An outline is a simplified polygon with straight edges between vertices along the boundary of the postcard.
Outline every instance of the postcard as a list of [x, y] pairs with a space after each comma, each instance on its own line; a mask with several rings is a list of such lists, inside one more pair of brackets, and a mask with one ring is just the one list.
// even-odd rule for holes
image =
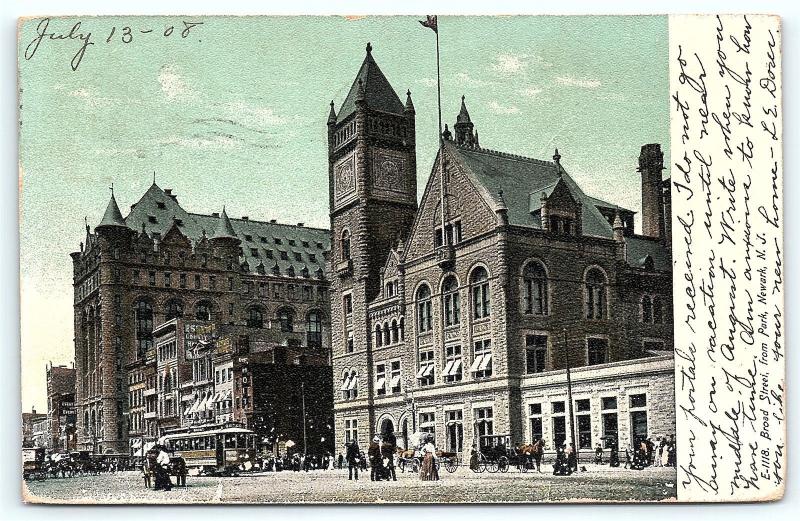
[[20, 19], [18, 29], [22, 399], [21, 498], [30, 503], [126, 504], [697, 502], [769, 501], [782, 498], [786, 477], [786, 449], [781, 42], [780, 17], [762, 15], [562, 16], [39, 16]]

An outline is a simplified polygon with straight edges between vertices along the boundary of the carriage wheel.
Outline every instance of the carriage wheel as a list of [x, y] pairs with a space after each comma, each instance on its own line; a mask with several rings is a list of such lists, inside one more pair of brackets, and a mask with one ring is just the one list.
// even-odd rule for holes
[[411, 471], [414, 473], [418, 473], [421, 467], [421, 463], [419, 459], [417, 458], [413, 458], [411, 462]]
[[454, 473], [457, 469], [459, 465], [458, 460], [455, 456], [454, 458], [450, 458], [446, 461], [445, 466], [446, 470], [450, 473]]
[[507, 473], [509, 469], [510, 464], [508, 458], [505, 456], [501, 456], [498, 460], [498, 470], [503, 473]]
[[498, 460], [493, 460], [486, 463], [486, 468], [489, 473], [497, 473], [499, 469], [499, 467]]

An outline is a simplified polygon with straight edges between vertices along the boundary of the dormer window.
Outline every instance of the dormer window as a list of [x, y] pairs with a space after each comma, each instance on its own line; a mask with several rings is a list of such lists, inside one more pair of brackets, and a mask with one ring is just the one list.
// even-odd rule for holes
[[445, 239], [447, 245], [456, 245], [462, 241], [462, 233], [461, 222], [460, 221], [455, 221], [445, 225], [444, 230], [444, 237], [442, 234], [442, 230], [441, 226], [435, 229], [435, 245], [437, 248], [443, 246], [445, 243]]
[[160, 201], [156, 203], [158, 208], [159, 209], [165, 209], [166, 207], [165, 203]]
[[245, 235], [245, 240], [249, 242], [252, 242], [253, 238], [252, 235]]
[[148, 215], [148, 222], [152, 224], [157, 224], [158, 221], [157, 221], [156, 217], [152, 215]]

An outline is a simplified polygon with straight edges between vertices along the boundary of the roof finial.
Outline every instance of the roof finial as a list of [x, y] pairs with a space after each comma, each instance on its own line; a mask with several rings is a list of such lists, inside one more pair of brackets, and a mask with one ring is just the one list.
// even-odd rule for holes
[[153, 174], [153, 183], [155, 186], [156, 182], [156, 172], [154, 169]]
[[113, 183], [112, 181], [110, 188], [112, 198], [113, 196], [114, 198], [114, 188]]
[[558, 166], [560, 166], [560, 162], [561, 156], [557, 148], [555, 148], [555, 153], [554, 151], [553, 159], [554, 163]]
[[330, 110], [328, 120], [328, 124], [335, 123], [337, 118], [336, 115], [334, 102], [335, 101], [331, 100], [330, 105]]
[[368, 55], [371, 55], [372, 47], [371, 42], [368, 42], [366, 46], [366, 51]]

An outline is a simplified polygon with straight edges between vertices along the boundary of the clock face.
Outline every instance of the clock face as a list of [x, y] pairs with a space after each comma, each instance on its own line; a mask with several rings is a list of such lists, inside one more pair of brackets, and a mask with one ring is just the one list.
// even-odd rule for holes
[[388, 150], [378, 149], [373, 152], [372, 178], [373, 188], [381, 191], [396, 192], [403, 193], [406, 189], [407, 182], [404, 175], [406, 159], [403, 154]]
[[355, 152], [352, 152], [340, 160], [334, 167], [334, 200], [338, 203], [343, 201], [355, 193], [356, 187], [355, 164]]

